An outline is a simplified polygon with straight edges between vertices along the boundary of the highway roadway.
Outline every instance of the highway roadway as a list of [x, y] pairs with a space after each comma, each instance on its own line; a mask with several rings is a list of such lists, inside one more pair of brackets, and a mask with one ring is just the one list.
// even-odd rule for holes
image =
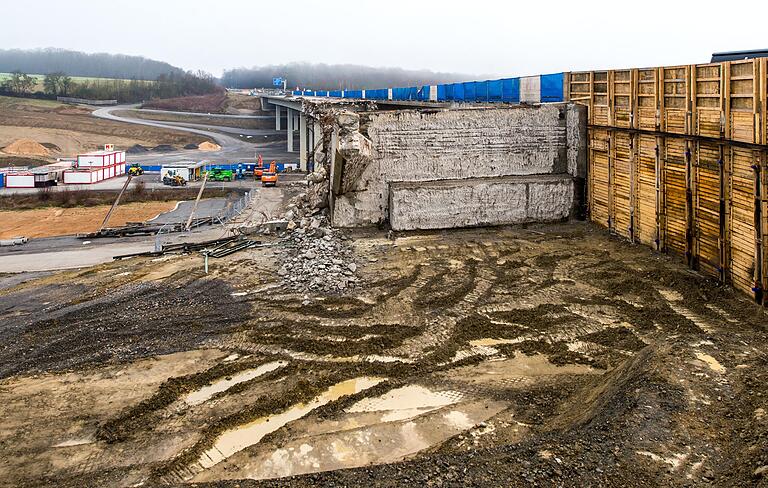
[[[173, 130], [178, 130], [202, 135], [212, 139], [222, 148], [216, 151], [180, 150], [165, 152], [150, 152], [126, 155], [129, 163], [160, 164], [173, 161], [205, 159], [225, 163], [249, 160], [255, 160], [260, 153], [265, 160], [275, 160], [279, 162], [296, 162], [299, 154], [287, 152], [285, 141], [269, 142], [258, 142], [259, 138], [277, 134], [278, 131], [245, 129], [203, 124], [159, 121], [133, 118], [123, 114], [118, 115], [113, 112], [124, 110], [137, 110], [137, 105], [119, 105], [95, 110], [92, 115], [103, 119]], [[217, 117], [250, 118], [257, 116], [223, 115], [216, 115]], [[182, 113], [186, 115], [209, 116], [204, 113]], [[141, 110], [151, 113], [155, 110]], [[245, 137], [239, 137], [241, 133]]]

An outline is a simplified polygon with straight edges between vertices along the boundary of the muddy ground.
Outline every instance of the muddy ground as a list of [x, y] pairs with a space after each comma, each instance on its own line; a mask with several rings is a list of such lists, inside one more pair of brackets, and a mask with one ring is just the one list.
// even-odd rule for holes
[[768, 486], [768, 369], [766, 312], [740, 295], [690, 271], [671, 258], [615, 239], [587, 223], [520, 228], [484, 229], [395, 236], [374, 232], [350, 234], [364, 285], [344, 296], [301, 296], [279, 288], [276, 261], [283, 249], [275, 238], [263, 238], [275, 246], [249, 250], [213, 262], [206, 276], [199, 256], [134, 259], [81, 270], [44, 275], [0, 289], [0, 402], [4, 411], [0, 431], [0, 483], [9, 486], [148, 486], [194, 484], [205, 486]]

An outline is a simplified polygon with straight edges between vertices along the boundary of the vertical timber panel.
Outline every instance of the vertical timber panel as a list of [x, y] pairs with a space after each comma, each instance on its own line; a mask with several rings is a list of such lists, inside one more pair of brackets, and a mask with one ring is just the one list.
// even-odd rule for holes
[[608, 188], [609, 182], [608, 131], [600, 129], [590, 129], [589, 134], [589, 166], [590, 170], [589, 179], [591, 199], [589, 205], [591, 220], [599, 225], [609, 227], [609, 193]]
[[[731, 158], [730, 189], [730, 262], [731, 274], [734, 286], [751, 295], [762, 279], [760, 275], [762, 263], [758, 263], [759, 245], [761, 238], [756, 235], [759, 230], [756, 219], [759, 214], [757, 202], [760, 197], [756, 194], [760, 187], [759, 154], [752, 150], [733, 146], [730, 151]], [[744, 142], [757, 142], [759, 131], [756, 123], [758, 110], [759, 86], [759, 63], [754, 60], [729, 62], [728, 78], [727, 123], [726, 132], [731, 139]]]
[[720, 245], [721, 219], [720, 180], [721, 158], [719, 145], [701, 142], [696, 144], [695, 170], [696, 186], [696, 196], [694, 204], [696, 216], [695, 220], [696, 224], [695, 234], [696, 240], [696, 256], [695, 260], [696, 268], [709, 275], [720, 279]]
[[593, 87], [591, 124], [606, 126], [610, 125], [609, 95], [608, 90], [609, 85], [608, 80], [609, 73], [605, 71], [593, 73]]
[[613, 159], [611, 166], [613, 172], [611, 180], [613, 189], [612, 194], [612, 219], [613, 228], [617, 234], [627, 238], [632, 238], [631, 214], [632, 172], [632, 158], [631, 137], [627, 132], [614, 131], [611, 140], [611, 144]]
[[664, 144], [664, 181], [663, 192], [665, 196], [664, 203], [664, 218], [665, 222], [664, 243], [664, 249], [683, 255], [686, 251], [687, 224], [686, 207], [686, 144], [684, 140], [676, 138], [666, 138]]
[[[761, 228], [762, 234], [761, 238], [762, 260], [762, 304], [768, 307], [768, 297], [766, 291], [768, 288], [768, 150], [763, 150], [761, 156], [761, 174], [762, 178], [761, 185]], [[760, 123], [761, 133], [760, 142], [765, 145], [768, 145], [768, 59], [762, 58], [759, 63], [759, 95]]]
[[637, 237], [641, 243], [656, 248], [657, 235], [657, 205], [656, 182], [656, 138], [648, 135], [637, 136], [638, 164], [637, 204], [636, 211]]

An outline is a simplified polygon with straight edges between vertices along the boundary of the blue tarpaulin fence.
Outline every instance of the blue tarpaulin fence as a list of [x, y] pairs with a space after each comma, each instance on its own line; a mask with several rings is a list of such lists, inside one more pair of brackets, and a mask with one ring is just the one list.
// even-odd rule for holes
[[[475, 102], [484, 103], [520, 103], [520, 78], [504, 78], [506, 79], [475, 81], [437, 85], [437, 101]], [[539, 75], [540, 87], [540, 101], [545, 102], [563, 102], [564, 73]], [[402, 101], [430, 101], [431, 89], [429, 85], [417, 87], [403, 87], [391, 88], [391, 100]], [[365, 99], [378, 100], [390, 100], [390, 88], [377, 89], [365, 90]], [[293, 91], [294, 95], [300, 95], [304, 93], [315, 93], [320, 96], [342, 97], [342, 90], [327, 92]], [[348, 90], [343, 93], [343, 98], [363, 98], [363, 90]]]
[[542, 102], [555, 102], [563, 100], [563, 73], [558, 73], [556, 74], [540, 75], [540, 81], [541, 90], [540, 93]]

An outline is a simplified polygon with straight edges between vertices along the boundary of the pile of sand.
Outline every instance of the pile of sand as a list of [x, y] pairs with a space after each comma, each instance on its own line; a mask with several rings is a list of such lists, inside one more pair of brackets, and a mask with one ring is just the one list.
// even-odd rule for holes
[[7, 154], [23, 156], [41, 156], [45, 157], [50, 155], [50, 152], [47, 148], [33, 140], [29, 139], [19, 139], [2, 149], [3, 152]]
[[216, 151], [221, 149], [221, 147], [217, 144], [210, 142], [206, 141], [198, 145], [198, 149], [204, 151]]

